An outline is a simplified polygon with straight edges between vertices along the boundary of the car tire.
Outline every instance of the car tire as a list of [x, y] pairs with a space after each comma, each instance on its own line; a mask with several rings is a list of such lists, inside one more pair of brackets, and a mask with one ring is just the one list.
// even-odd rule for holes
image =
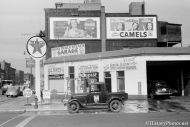
[[70, 113], [77, 113], [79, 110], [79, 103], [77, 101], [73, 101], [68, 104], [68, 109]]
[[122, 105], [121, 101], [117, 100], [112, 100], [109, 105], [109, 109], [113, 112], [118, 112], [122, 109]]

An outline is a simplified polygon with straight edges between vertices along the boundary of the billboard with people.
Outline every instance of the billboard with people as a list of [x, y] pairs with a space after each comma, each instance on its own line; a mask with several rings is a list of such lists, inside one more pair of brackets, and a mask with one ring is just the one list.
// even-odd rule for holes
[[107, 39], [156, 39], [157, 37], [157, 20], [156, 16], [152, 17], [108, 17], [106, 18], [107, 30]]
[[100, 18], [96, 17], [60, 17], [51, 17], [50, 20], [50, 39], [57, 39], [55, 40], [64, 39], [100, 39]]

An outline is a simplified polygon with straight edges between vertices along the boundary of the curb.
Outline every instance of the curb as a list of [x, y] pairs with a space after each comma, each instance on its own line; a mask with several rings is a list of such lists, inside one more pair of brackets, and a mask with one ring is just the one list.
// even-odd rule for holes
[[4, 110], [0, 110], [0, 112], [26, 112], [26, 110], [22, 110], [14, 109], [6, 109]]
[[62, 109], [59, 110], [59, 109], [52, 110], [54, 109], [26, 109], [22, 110], [21, 108], [21, 110], [17, 109], [6, 109], [4, 110], [0, 110], [0, 112], [67, 112], [67, 109], [60, 110]]

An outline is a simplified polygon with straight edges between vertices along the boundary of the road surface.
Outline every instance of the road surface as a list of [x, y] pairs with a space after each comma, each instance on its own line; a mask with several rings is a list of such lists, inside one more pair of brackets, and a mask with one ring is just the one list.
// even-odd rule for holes
[[[162, 112], [148, 113], [127, 113], [129, 114], [123, 113], [101, 113], [103, 112], [86, 113], [72, 114], [61, 112], [28, 112], [20, 114], [8, 113], [10, 114], [4, 113], [0, 113], [1, 124], [0, 127], [138, 127], [159, 126], [163, 126], [167, 127], [171, 126], [184, 127], [189, 127], [190, 125], [190, 113], [188, 112], [168, 112], [160, 113]], [[1, 122], [3, 121], [2, 118], [6, 122]]]

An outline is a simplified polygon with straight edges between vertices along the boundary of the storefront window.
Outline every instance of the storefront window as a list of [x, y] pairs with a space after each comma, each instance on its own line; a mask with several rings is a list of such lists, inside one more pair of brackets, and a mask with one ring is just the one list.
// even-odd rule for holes
[[117, 71], [117, 86], [118, 92], [124, 91], [123, 92], [125, 91], [125, 77], [124, 79], [125, 75], [124, 77], [124, 71]]
[[82, 82], [81, 87], [80, 89], [84, 92], [86, 92], [88, 87], [89, 87], [88, 84], [98, 82], [99, 80], [99, 73], [97, 72], [92, 72], [90, 73], [80, 73], [80, 77]]

